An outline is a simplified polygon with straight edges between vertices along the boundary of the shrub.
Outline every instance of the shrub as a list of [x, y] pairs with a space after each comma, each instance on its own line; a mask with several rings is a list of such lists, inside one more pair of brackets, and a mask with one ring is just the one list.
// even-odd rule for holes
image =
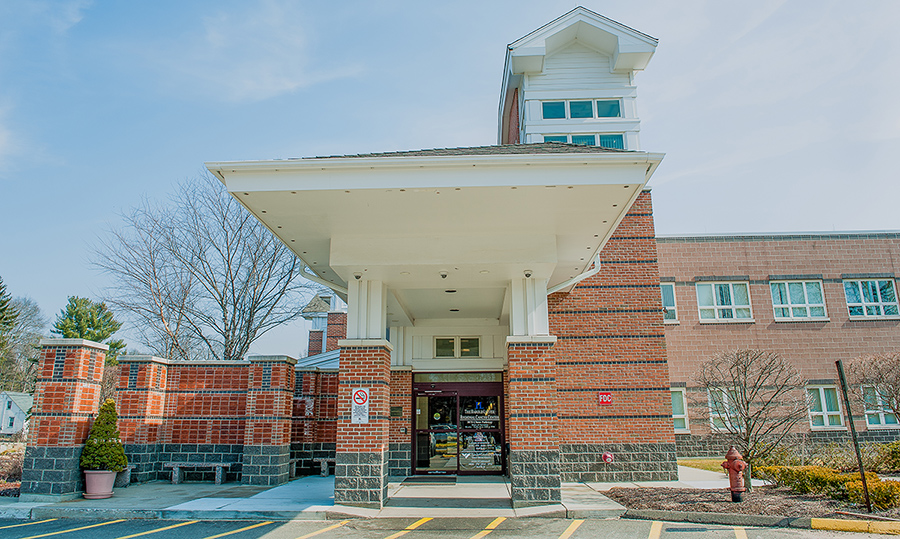
[[[867, 484], [869, 492], [870, 501], [873, 507], [880, 510], [890, 509], [895, 507], [900, 506], [900, 482], [894, 481], [883, 481], [877, 480], [873, 482], [867, 477]], [[861, 505], [865, 503], [862, 482], [861, 480], [847, 482], [846, 487], [847, 493], [849, 500], [853, 503]]]
[[13, 482], [20, 481], [22, 474], [25, 453], [24, 449], [15, 449], [6, 451], [0, 454], [0, 481]]
[[886, 444], [881, 444], [879, 448], [879, 459], [880, 466], [883, 471], [895, 471], [900, 470], [900, 440]]
[[[794, 467], [780, 466], [765, 466], [756, 468], [761, 478], [770, 480], [777, 486], [785, 487], [797, 493], [804, 494], [821, 494], [838, 499], [844, 499], [848, 497], [847, 483], [858, 480], [858, 473], [841, 473], [835, 470], [819, 466], [798, 466]], [[867, 472], [866, 477], [869, 482], [874, 483], [880, 480], [874, 472]]]
[[87, 470], [94, 470], [121, 471], [128, 465], [117, 427], [117, 415], [115, 407], [115, 402], [111, 399], [107, 399], [100, 407], [98, 415], [91, 427], [80, 460], [81, 467]]

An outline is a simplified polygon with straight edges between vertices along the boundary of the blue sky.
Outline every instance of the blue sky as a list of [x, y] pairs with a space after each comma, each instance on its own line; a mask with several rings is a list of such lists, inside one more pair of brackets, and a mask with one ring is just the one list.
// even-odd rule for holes
[[[113, 2], [23, 0], [0, 3], [0, 200], [4, 224], [0, 239], [0, 274], [12, 295], [33, 297], [52, 320], [71, 294], [100, 298], [108, 279], [89, 267], [90, 244], [143, 197], [166, 199], [177, 182], [199, 175], [204, 161], [277, 158], [496, 143], [496, 111], [506, 45], [576, 6], [574, 1], [408, 2], [191, 1]], [[652, 180], [657, 229], [660, 234], [899, 229], [896, 205], [900, 189], [893, 161], [900, 137], [900, 42], [894, 38], [900, 4], [893, 0], [853, 3], [813, 0], [733, 2], [710, 0], [619, 2], [584, 0], [584, 6], [660, 39], [659, 47], [647, 70], [637, 76], [643, 149], [668, 154]], [[255, 352], [298, 354], [305, 341], [301, 323], [275, 333], [255, 347]]]

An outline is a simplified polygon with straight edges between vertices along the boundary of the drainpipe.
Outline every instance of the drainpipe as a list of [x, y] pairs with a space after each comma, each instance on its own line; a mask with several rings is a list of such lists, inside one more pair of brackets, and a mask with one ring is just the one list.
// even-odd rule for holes
[[316, 283], [322, 285], [346, 296], [348, 293], [348, 289], [331, 282], [325, 280], [311, 272], [306, 272], [310, 268], [301, 262], [301, 275], [307, 279]]
[[563, 289], [569, 286], [574, 285], [583, 280], [596, 274], [600, 271], [600, 263], [599, 252], [594, 258], [592, 268], [570, 279], [556, 285], [547, 290], [548, 295]]

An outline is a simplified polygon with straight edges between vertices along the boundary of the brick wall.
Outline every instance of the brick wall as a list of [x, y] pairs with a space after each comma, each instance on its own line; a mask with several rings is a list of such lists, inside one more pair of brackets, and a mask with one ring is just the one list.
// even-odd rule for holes
[[[412, 370], [392, 370], [390, 384], [390, 405], [391, 411], [390, 415], [389, 452], [389, 476], [407, 476], [411, 474], [411, 466], [412, 456], [411, 452], [412, 398]], [[400, 410], [400, 415], [394, 415], [393, 410]]]
[[311, 473], [318, 473], [320, 466], [311, 459], [318, 458], [334, 458], [335, 452], [337, 413], [338, 371], [322, 371], [317, 369], [305, 370], [297, 369], [293, 405], [291, 441], [291, 459], [298, 459], [297, 467]]
[[[562, 481], [654, 480], [674, 478], [676, 473], [666, 344], [662, 321], [657, 254], [650, 193], [642, 192], [601, 252], [601, 272], [582, 281], [569, 294], [557, 293], [549, 296], [550, 333], [559, 338], [552, 352], [556, 360]], [[612, 464], [603, 463], [599, 457], [604, 450], [613, 453], [615, 460]], [[599, 404], [599, 392], [611, 393], [611, 404]], [[634, 465], [651, 452], [655, 461]]]
[[309, 330], [308, 352], [308, 356], [316, 355], [323, 352], [323, 338], [324, 330]]
[[[842, 274], [897, 274], [900, 270], [900, 233], [881, 234], [852, 234], [719, 236], [658, 239], [660, 276], [665, 281], [674, 282], [678, 320], [676, 325], [666, 324], [665, 329], [672, 382], [693, 386], [693, 376], [702, 362], [723, 351], [744, 348], [753, 348], [776, 352], [790, 361], [806, 380], [818, 383], [836, 383], [838, 378], [834, 363], [838, 358], [846, 363], [858, 356], [900, 349], [900, 320], [850, 320], [842, 286]], [[807, 276], [822, 280], [828, 320], [811, 322], [775, 322], [769, 283], [769, 276]], [[725, 280], [749, 280], [750, 298], [754, 323], [700, 323], [695, 288], [698, 278], [721, 277]], [[709, 432], [707, 422], [698, 420], [690, 423], [691, 434], [703, 435]], [[697, 448], [697, 442], [679, 434], [679, 446], [690, 452]], [[865, 430], [865, 423], [858, 418], [857, 429]], [[808, 423], [802, 422], [800, 430], [809, 431]]]

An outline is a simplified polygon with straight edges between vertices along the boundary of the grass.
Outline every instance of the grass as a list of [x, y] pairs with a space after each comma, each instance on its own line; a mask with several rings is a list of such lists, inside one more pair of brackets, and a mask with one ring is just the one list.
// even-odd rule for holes
[[691, 458], [687, 459], [677, 459], [678, 465], [715, 472], [724, 473], [721, 464], [724, 460], [723, 458], [704, 459], [702, 458]]

